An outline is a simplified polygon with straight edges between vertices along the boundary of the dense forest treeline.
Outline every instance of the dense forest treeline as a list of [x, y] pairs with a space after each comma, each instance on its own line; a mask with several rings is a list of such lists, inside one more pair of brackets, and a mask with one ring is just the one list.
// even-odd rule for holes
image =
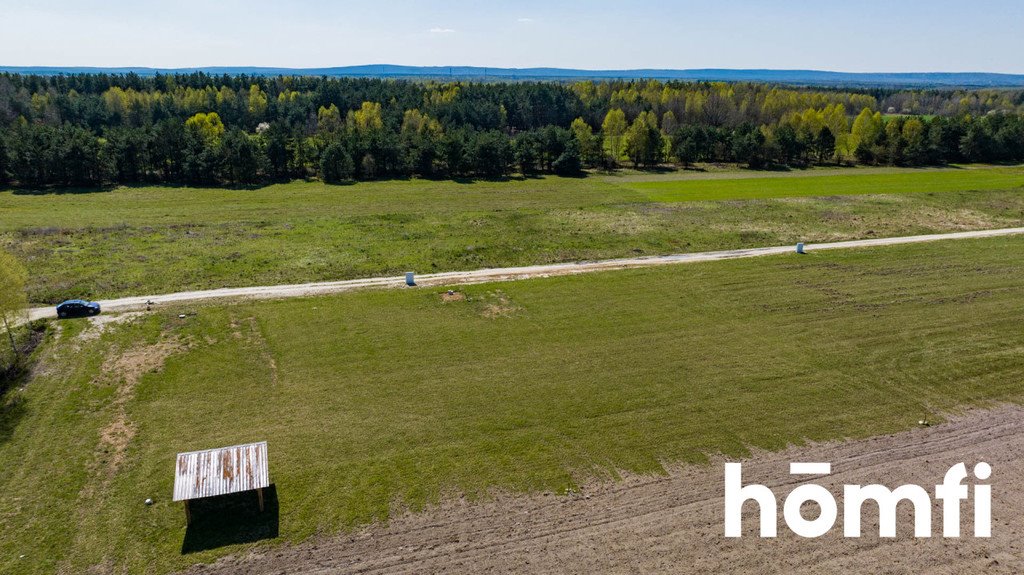
[[386, 177], [497, 177], [515, 173], [579, 173], [583, 168], [652, 167], [667, 163], [734, 162], [754, 167], [842, 163], [924, 165], [952, 162], [1024, 162], [1024, 90], [870, 90], [796, 89], [762, 84], [629, 81], [560, 83], [448, 83], [339, 78], [216, 76], [197, 74], [154, 76], [87, 74], [63, 76], [0, 75], [0, 183], [28, 186], [153, 182], [201, 184], [251, 184], [314, 176], [329, 182]]

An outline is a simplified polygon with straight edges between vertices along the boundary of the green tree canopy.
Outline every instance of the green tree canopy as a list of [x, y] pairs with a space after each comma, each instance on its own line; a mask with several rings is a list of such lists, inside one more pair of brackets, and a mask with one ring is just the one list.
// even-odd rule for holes
[[258, 85], [252, 84], [248, 93], [248, 111], [251, 117], [256, 120], [262, 119], [268, 108], [268, 98]]
[[599, 138], [595, 136], [591, 127], [583, 118], [576, 118], [571, 124], [570, 129], [576, 141], [581, 162], [590, 166], [595, 166], [601, 163], [602, 159], [601, 142]]
[[363, 102], [358, 110], [350, 111], [348, 115], [348, 123], [357, 134], [362, 135], [369, 135], [383, 128], [383, 122], [381, 104], [374, 102]]
[[354, 163], [350, 154], [340, 143], [336, 142], [327, 146], [327, 147], [320, 156], [319, 173], [322, 180], [327, 183], [339, 183], [351, 179], [354, 173]]
[[608, 111], [602, 124], [602, 130], [604, 138], [604, 145], [611, 157], [613, 164], [617, 164], [621, 158], [623, 150], [623, 137], [627, 128], [627, 123], [625, 113], [620, 109], [616, 108]]
[[317, 130], [322, 134], [333, 135], [337, 134], [341, 131], [343, 124], [340, 112], [336, 105], [332, 103], [328, 106], [321, 106], [318, 111], [317, 118]]
[[186, 129], [191, 131], [200, 137], [209, 146], [215, 146], [219, 144], [225, 131], [225, 127], [219, 115], [215, 112], [208, 113], [198, 113], [189, 118], [185, 123]]
[[859, 145], [863, 145], [869, 148], [877, 143], [883, 131], [883, 120], [880, 113], [874, 113], [868, 108], [864, 108], [853, 122], [852, 133], [855, 147]]
[[823, 163], [827, 161], [834, 156], [836, 147], [836, 137], [828, 126], [822, 126], [815, 139], [815, 148], [817, 152], [819, 161]]
[[651, 167], [661, 162], [664, 148], [664, 140], [658, 125], [657, 118], [653, 112], [645, 112], [640, 114], [626, 132], [625, 141], [626, 152], [633, 164], [638, 167]]

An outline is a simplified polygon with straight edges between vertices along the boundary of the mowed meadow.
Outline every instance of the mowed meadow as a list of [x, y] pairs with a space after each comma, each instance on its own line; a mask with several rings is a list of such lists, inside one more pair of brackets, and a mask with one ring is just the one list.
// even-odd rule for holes
[[121, 187], [108, 190], [50, 191], [0, 190], [0, 247], [20, 257], [30, 272], [29, 296], [35, 304], [51, 304], [71, 297], [104, 298], [206, 288], [332, 280], [398, 274], [412, 269], [421, 273], [786, 244], [801, 241], [826, 241], [1013, 226], [1024, 224], [1024, 168], [970, 167], [959, 169], [847, 169], [776, 173], [724, 172], [521, 179], [465, 182], [414, 180], [363, 182], [346, 187], [311, 182], [296, 182], [251, 189], [205, 189], [166, 187]]
[[[96, 565], [110, 571], [163, 573], [247, 548], [248, 543], [232, 543], [226, 528], [206, 533], [207, 544], [186, 532], [182, 507], [170, 501], [176, 452], [260, 440], [268, 440], [279, 541], [296, 541], [385, 519], [393, 509], [420, 509], [447, 496], [485, 497], [493, 491], [560, 493], [622, 473], [661, 473], [669, 466], [796, 444], [894, 432], [963, 408], [1024, 399], [1024, 330], [1024, 237], [1005, 237], [759, 258], [462, 287], [451, 297], [441, 288], [357, 292], [327, 297], [167, 309], [109, 324], [101, 335], [87, 319], [54, 322], [35, 357], [37, 368], [23, 389], [11, 392], [0, 433], [0, 461], [19, 463], [0, 467], [0, 571], [21, 573], [84, 572]], [[130, 441], [118, 442], [112, 429], [127, 433]]]

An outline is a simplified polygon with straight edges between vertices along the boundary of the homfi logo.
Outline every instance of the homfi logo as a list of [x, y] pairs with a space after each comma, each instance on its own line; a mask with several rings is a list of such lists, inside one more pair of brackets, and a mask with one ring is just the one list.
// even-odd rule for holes
[[[843, 533], [846, 538], [861, 537], [861, 517], [865, 502], [873, 501], [879, 517], [879, 536], [885, 538], [896, 537], [896, 506], [905, 500], [913, 506], [914, 537], [924, 538], [932, 536], [932, 501], [928, 490], [918, 485], [908, 484], [892, 489], [882, 485], [843, 485]], [[760, 509], [760, 536], [764, 538], [777, 537], [778, 503], [772, 489], [758, 484], [742, 485], [742, 463], [725, 463], [725, 537], [742, 537], [742, 507], [748, 501], [754, 501]], [[834, 495], [823, 486], [807, 483], [797, 487], [784, 499], [783, 514], [786, 525], [798, 536], [815, 539], [827, 533], [834, 527], [838, 517], [838, 505]], [[968, 473], [965, 463], [958, 463], [948, 470], [942, 482], [934, 487], [934, 497], [942, 502], [942, 537], [961, 537], [961, 504], [971, 496], [966, 482]], [[980, 538], [991, 537], [991, 485], [976, 483], [973, 487], [974, 536]], [[826, 476], [831, 474], [831, 463], [790, 463], [790, 474], [796, 476]], [[977, 480], [987, 481], [993, 469], [987, 462], [974, 465], [973, 474]], [[816, 503], [820, 511], [815, 519], [805, 519], [801, 513], [801, 507], [808, 502]]]

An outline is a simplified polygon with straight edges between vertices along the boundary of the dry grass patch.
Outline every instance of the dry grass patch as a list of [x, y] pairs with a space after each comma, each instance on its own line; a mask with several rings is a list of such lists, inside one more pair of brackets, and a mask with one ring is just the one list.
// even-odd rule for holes
[[482, 307], [481, 315], [487, 319], [508, 318], [512, 317], [524, 308], [514, 303], [506, 293], [500, 289], [492, 291], [479, 298]]
[[100, 441], [96, 451], [99, 467], [104, 472], [107, 479], [112, 478], [117, 472], [124, 460], [125, 453], [136, 432], [136, 426], [128, 417], [126, 406], [134, 397], [136, 388], [145, 374], [159, 370], [167, 358], [174, 354], [186, 350], [189, 346], [180, 339], [159, 340], [156, 344], [135, 346], [108, 357], [102, 368], [102, 379], [117, 382], [113, 400], [110, 407], [114, 413], [113, 420], [100, 431]]

